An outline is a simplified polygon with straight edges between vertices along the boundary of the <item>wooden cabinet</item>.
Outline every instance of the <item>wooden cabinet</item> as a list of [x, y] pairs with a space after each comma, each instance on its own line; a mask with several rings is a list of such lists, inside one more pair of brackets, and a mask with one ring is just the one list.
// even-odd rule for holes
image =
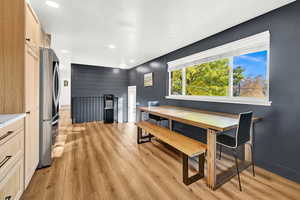
[[23, 159], [21, 159], [12, 169], [9, 173], [0, 183], [0, 199], [6, 200], [16, 200], [20, 199], [21, 196], [23, 191], [23, 184], [24, 186], [23, 179], [23, 173], [24, 175], [23, 166]]
[[0, 27], [0, 84], [0, 113], [4, 114], [17, 113], [22, 113], [27, 112], [34, 108], [38, 109], [38, 99], [39, 65], [40, 27], [37, 19], [33, 13], [29, 5], [26, 4], [24, 0], [1, 0], [0, 3], [1, 10], [0, 15], [1, 22]]
[[26, 126], [25, 137], [25, 187], [27, 187], [37, 167], [39, 158], [38, 159], [39, 151], [39, 121], [38, 117], [39, 105], [39, 42], [40, 38], [38, 35], [40, 32], [40, 27], [38, 23], [37, 19], [31, 8], [27, 4], [26, 9], [26, 26], [25, 61], [25, 101], [26, 121], [25, 128]]
[[32, 9], [29, 5], [27, 5], [25, 11], [25, 17], [26, 21], [25, 28], [25, 39], [26, 43], [29, 47], [33, 49], [33, 50], [37, 55], [40, 42], [40, 28], [38, 20], [35, 14]]
[[[39, 47], [43, 47], [48, 44], [50, 45], [49, 36], [42, 31], [37, 17], [29, 5], [23, 0], [1, 0], [0, 3], [1, 10], [0, 15], [0, 86], [0, 114], [22, 113], [26, 113], [25, 126], [24, 162], [24, 174], [26, 186], [27, 186], [38, 164], [39, 156], [39, 70], [40, 66], [39, 59], [40, 55]], [[44, 41], [42, 45], [40, 41]]]
[[36, 123], [37, 114], [38, 113], [34, 111], [26, 114], [25, 129], [25, 188], [27, 187], [35, 171], [38, 164], [39, 158], [39, 140], [38, 127]]
[[34, 124], [34, 133], [32, 137], [33, 138], [32, 141], [32, 146], [33, 150], [31, 151], [33, 151], [32, 158], [33, 158], [32, 165], [36, 167], [35, 168], [38, 166], [39, 160], [39, 123], [34, 123], [37, 121], [39, 121], [39, 110], [35, 110], [37, 111], [33, 112]]
[[24, 117], [0, 129], [0, 160], [1, 164], [0, 169], [0, 199], [5, 199], [18, 200], [21, 196], [24, 189]]
[[25, 45], [26, 52], [25, 53], [25, 104], [25, 110], [26, 112], [34, 110], [39, 109], [39, 55], [34, 52], [28, 45]]
[[24, 55], [25, 57], [24, 48], [25, 39], [24, 34], [25, 23], [24, 18], [25, 4], [24, 0], [1, 0], [0, 3], [1, 12], [0, 13], [0, 47], [0, 113], [21, 113], [25, 111], [24, 106], [24, 61]]
[[46, 48], [50, 48], [51, 46], [51, 35], [46, 33], [41, 29], [40, 38], [40, 46]]
[[0, 171], [0, 180], [4, 177], [2, 176], [6, 174], [11, 170], [11, 166], [19, 159], [24, 156], [24, 131], [23, 129], [16, 132], [15, 132], [0, 141], [0, 160], [1, 164]]
[[36, 109], [37, 102], [36, 85], [37, 80], [35, 80], [37, 75], [37, 70], [39, 62], [39, 58], [38, 57], [35, 53], [30, 47], [26, 45], [25, 50], [26, 48], [25, 59], [25, 106], [25, 111], [28, 112], [32, 111], [32, 110]]

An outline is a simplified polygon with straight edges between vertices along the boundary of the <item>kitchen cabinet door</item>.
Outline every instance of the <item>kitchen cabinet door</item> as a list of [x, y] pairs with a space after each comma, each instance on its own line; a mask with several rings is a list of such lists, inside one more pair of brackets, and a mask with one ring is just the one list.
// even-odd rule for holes
[[34, 112], [33, 110], [33, 119], [32, 123], [33, 125], [32, 142], [32, 164], [34, 171], [37, 168], [39, 160], [39, 123], [38, 119], [39, 115], [39, 110], [35, 110]]
[[37, 72], [38, 74], [39, 61], [38, 56], [33, 52], [31, 48], [26, 45], [26, 50], [25, 61], [26, 59], [25, 68], [25, 108], [26, 112], [37, 109], [38, 101], [38, 81], [39, 83]]
[[29, 113], [27, 113], [25, 123], [25, 188], [28, 185], [37, 167], [39, 159], [39, 145], [38, 124], [37, 119], [38, 111], [32, 111]]
[[40, 28], [39, 23], [36, 16], [29, 5], [27, 5], [26, 8], [26, 21], [25, 36], [26, 44], [30, 46], [36, 54], [38, 53], [38, 49], [40, 41], [39, 30]]

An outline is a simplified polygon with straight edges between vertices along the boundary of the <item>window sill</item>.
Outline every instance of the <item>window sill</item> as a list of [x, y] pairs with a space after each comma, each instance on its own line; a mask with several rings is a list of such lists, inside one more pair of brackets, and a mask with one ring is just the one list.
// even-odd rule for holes
[[180, 96], [172, 95], [170, 96], [165, 96], [166, 99], [186, 100], [192, 101], [196, 101], [215, 102], [222, 103], [241, 104], [256, 105], [265, 106], [271, 106], [271, 101], [260, 100], [248, 98], [246, 99], [236, 98], [232, 98], [214, 97], [194, 96]]

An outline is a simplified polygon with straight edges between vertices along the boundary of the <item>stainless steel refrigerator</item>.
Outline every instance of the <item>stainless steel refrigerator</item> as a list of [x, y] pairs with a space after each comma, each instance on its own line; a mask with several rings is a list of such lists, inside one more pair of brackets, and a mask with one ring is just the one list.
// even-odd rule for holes
[[59, 60], [55, 53], [52, 49], [45, 48], [41, 48], [40, 51], [40, 120], [39, 124], [40, 130], [40, 141], [39, 145], [40, 150], [39, 157], [39, 163], [38, 168], [46, 167], [51, 165], [52, 161], [52, 148], [55, 141], [55, 138], [58, 133], [59, 106], [60, 89], [59, 70]]

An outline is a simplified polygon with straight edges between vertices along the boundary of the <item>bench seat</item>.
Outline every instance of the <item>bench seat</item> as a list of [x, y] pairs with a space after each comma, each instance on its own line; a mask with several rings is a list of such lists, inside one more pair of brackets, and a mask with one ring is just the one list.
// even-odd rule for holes
[[[184, 184], [188, 185], [204, 177], [204, 173], [205, 153], [207, 148], [206, 144], [205, 144], [176, 132], [172, 131], [168, 129], [145, 121], [140, 122], [136, 123], [138, 129], [137, 132], [138, 133], [137, 138], [137, 143], [140, 144], [147, 142], [151, 142], [151, 137], [154, 136], [159, 139], [163, 142], [182, 152], [182, 170], [183, 180]], [[194, 157], [199, 156], [198, 163], [198, 172], [194, 175], [190, 177], [189, 176], [188, 157]], [[150, 135], [147, 136], [142, 136], [142, 129]], [[141, 139], [146, 139], [147, 137], [148, 141], [141, 141]]]
[[136, 125], [147, 132], [164, 142], [185, 154], [189, 156], [189, 157], [193, 157], [201, 154], [205, 152], [207, 148], [206, 144], [200, 142], [191, 138], [185, 136], [181, 134], [163, 127], [158, 126], [149, 122], [143, 121], [140, 122], [136, 124]]

